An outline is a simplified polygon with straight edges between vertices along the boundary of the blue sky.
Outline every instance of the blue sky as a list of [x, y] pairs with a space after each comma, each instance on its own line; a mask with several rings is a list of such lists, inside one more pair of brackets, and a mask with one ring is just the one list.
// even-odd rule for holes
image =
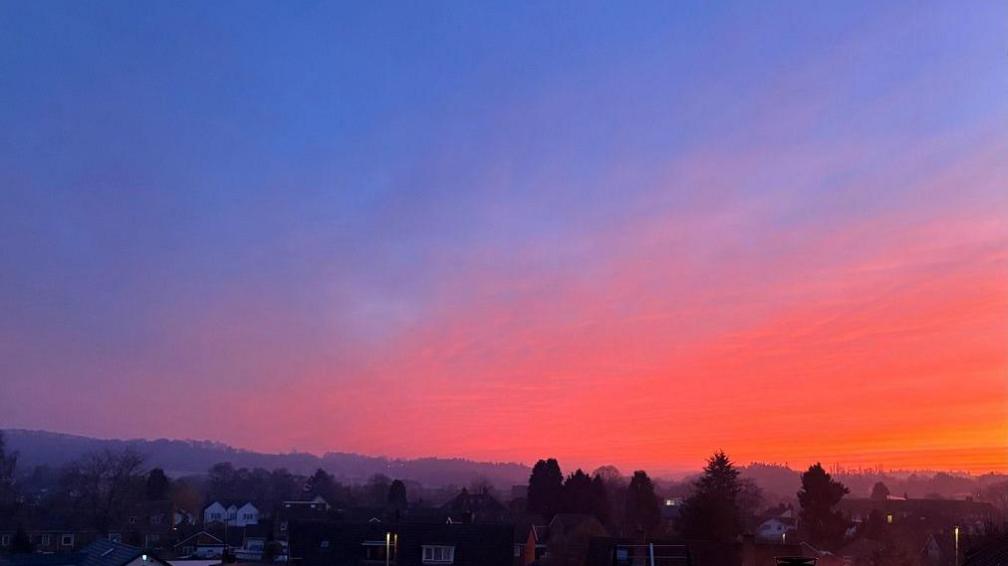
[[[1, 424], [109, 435], [206, 436], [263, 449], [307, 448], [522, 458], [552, 446], [517, 444], [489, 450], [495, 430], [520, 418], [518, 391], [552, 395], [554, 385], [586, 372], [593, 394], [609, 397], [617, 386], [654, 394], [655, 382], [673, 389], [697, 377], [662, 344], [684, 344], [686, 357], [800, 309], [856, 298], [869, 283], [846, 265], [877, 260], [891, 240], [919, 241], [918, 230], [936, 230], [944, 247], [925, 262], [909, 251], [893, 277], [899, 289], [916, 288], [938, 263], [959, 265], [974, 288], [1004, 283], [1004, 168], [996, 165], [1007, 115], [1003, 5], [711, 3], [565, 4], [166, 2], [3, 2], [0, 12], [0, 306], [8, 396], [0, 396]], [[298, 418], [271, 429], [207, 428], [212, 400], [239, 392], [250, 413], [291, 390], [327, 419], [328, 436]], [[329, 396], [334, 391], [380, 392], [395, 383], [405, 415], [369, 432], [354, 426], [383, 407]], [[623, 328], [645, 346], [582, 367], [572, 360], [615, 341], [613, 337], [571, 335], [571, 328]], [[432, 440], [409, 446], [397, 435], [418, 406], [442, 411], [448, 424], [425, 431]], [[452, 396], [474, 380], [474, 399], [502, 407], [485, 418], [458, 407]], [[120, 396], [153, 408], [102, 422], [109, 398]], [[983, 350], [990, 360], [977, 394], [1004, 396], [988, 384], [1006, 369], [996, 351]], [[656, 450], [699, 462], [698, 447], [659, 436]], [[565, 433], [550, 441], [586, 462], [604, 459]], [[454, 439], [449, 426], [476, 422], [481, 446]], [[958, 282], [905, 308], [917, 311], [970, 285]], [[827, 262], [801, 244], [843, 240]], [[994, 322], [970, 320], [993, 343], [1005, 334]], [[928, 400], [949, 385], [949, 375], [936, 367]], [[665, 426], [654, 416], [624, 424], [620, 430]], [[633, 442], [614, 456], [627, 461], [646, 458]], [[724, 387], [753, 387], [752, 377], [727, 376]], [[587, 418], [593, 405], [587, 397], [568, 409]], [[944, 424], [949, 431], [981, 426], [964, 418]], [[988, 312], [1004, 313], [1003, 295], [993, 294]], [[824, 281], [824, 289], [798, 291], [807, 281]], [[863, 367], [878, 366], [877, 354], [864, 354]], [[713, 450], [722, 437], [699, 435]], [[671, 326], [638, 321], [677, 319]], [[684, 394], [702, 405], [702, 391]]]

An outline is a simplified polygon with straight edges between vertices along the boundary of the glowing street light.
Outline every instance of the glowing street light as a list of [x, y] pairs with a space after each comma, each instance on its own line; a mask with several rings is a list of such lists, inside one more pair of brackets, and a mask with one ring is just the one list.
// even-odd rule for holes
[[956, 525], [953, 530], [954, 534], [955, 546], [955, 565], [959, 566], [959, 549], [960, 527]]

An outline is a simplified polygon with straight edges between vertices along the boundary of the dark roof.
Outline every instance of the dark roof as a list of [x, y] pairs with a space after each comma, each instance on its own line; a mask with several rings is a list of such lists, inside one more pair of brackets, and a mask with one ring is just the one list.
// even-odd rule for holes
[[399, 553], [397, 561], [398, 566], [422, 566], [422, 546], [427, 545], [446, 545], [455, 547], [454, 562], [455, 566], [511, 566], [513, 562], [513, 529], [510, 525], [488, 524], [405, 523], [339, 522], [335, 523], [308, 523], [291, 525], [292, 548], [304, 566], [340, 566], [360, 563], [364, 556], [366, 542], [374, 542], [380, 545], [386, 538], [386, 533], [395, 533]]
[[34, 554], [12, 555], [3, 564], [11, 566], [122, 566], [146, 554], [152, 566], [156, 564], [169, 565], [165, 562], [137, 547], [132, 546], [103, 539], [99, 539], [86, 547], [80, 552], [64, 554]]
[[558, 529], [563, 533], [589, 523], [596, 525], [604, 530], [604, 528], [595, 516], [587, 514], [573, 513], [560, 513], [555, 515], [549, 525], [551, 531]]

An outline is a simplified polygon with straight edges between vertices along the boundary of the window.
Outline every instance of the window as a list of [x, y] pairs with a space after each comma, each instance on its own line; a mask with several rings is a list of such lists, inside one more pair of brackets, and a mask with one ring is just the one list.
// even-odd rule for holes
[[288, 527], [288, 522], [283, 520], [280, 524], [280, 531], [282, 532], [286, 532]]
[[0, 535], [0, 546], [4, 546], [5, 547], [10, 545], [10, 535]]
[[327, 540], [323, 540], [322, 542], [321, 540], [320, 547], [322, 549], [328, 549], [330, 544], [331, 543]]
[[60, 542], [61, 546], [74, 546], [74, 534], [65, 534], [61, 536], [61, 540]]
[[129, 524], [133, 525], [134, 524], [135, 524], [137, 519], [136, 518], [135, 516], [130, 516], [129, 519]]
[[422, 548], [423, 564], [450, 564], [454, 562], [454, 546], [432, 546], [424, 545]]
[[43, 546], [47, 546], [51, 544], [51, 539], [50, 535], [46, 534], [42, 535], [41, 536], [41, 540], [40, 544]]

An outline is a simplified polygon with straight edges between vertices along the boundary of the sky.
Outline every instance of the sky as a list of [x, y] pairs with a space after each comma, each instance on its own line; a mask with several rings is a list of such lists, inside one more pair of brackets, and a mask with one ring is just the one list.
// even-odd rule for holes
[[0, 7], [0, 425], [107, 437], [212, 439], [259, 451], [347, 451], [400, 457], [447, 456], [528, 463], [553, 455], [567, 468], [608, 464], [660, 472], [698, 468], [718, 448], [738, 461], [1008, 472], [1008, 7], [1002, 3], [530, 2], [42, 2], [3, 0]]

